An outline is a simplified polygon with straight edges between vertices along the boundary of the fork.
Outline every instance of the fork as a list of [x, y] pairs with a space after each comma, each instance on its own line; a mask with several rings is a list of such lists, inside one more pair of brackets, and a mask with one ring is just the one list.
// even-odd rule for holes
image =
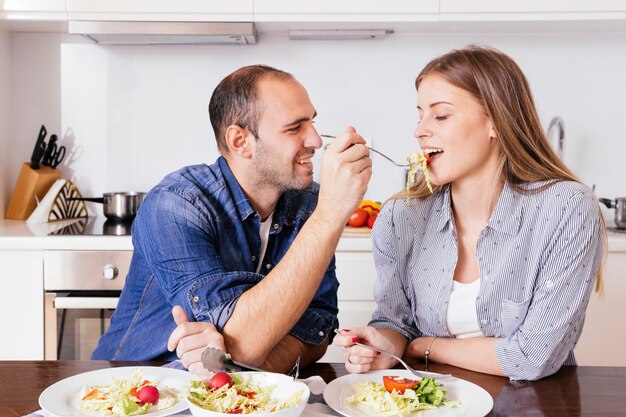
[[293, 377], [293, 380], [296, 380], [299, 376], [299, 369], [301, 357], [299, 355], [292, 370], [287, 373], [287, 376], [289, 376]]
[[[417, 376], [422, 377], [427, 377], [439, 380], [454, 378], [451, 374], [442, 374], [417, 370], [408, 365], [406, 362], [396, 355], [387, 351], [359, 342], [354, 342], [354, 346], [355, 345], [377, 352], [387, 355], [395, 359], [410, 372]], [[341, 332], [337, 329], [334, 330], [337, 335], [341, 335]]]
[[[370, 151], [374, 152], [386, 159], [393, 164], [399, 167], [401, 167], [406, 168], [410, 166], [409, 164], [402, 164], [397, 162], [391, 158], [379, 151], [367, 145], [366, 145], [369, 150], [370, 148]], [[337, 137], [336, 136], [324, 134], [319, 135], [324, 138], [329, 138], [333, 139]]]

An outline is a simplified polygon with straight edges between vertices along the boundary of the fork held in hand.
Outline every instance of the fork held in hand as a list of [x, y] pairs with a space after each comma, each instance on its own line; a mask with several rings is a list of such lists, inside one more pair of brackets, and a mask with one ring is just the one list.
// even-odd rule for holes
[[[370, 148], [370, 151], [374, 152], [386, 159], [395, 165], [399, 167], [409, 167], [409, 164], [402, 164], [397, 162], [386, 155], [375, 149], [367, 145], [366, 145], [369, 150]], [[324, 138], [331, 138], [333, 139], [337, 137], [332, 135], [321, 134], [320, 136]]]
[[[410, 366], [399, 357], [397, 355], [375, 347], [359, 342], [354, 342], [354, 346], [355, 345], [383, 354], [387, 355], [395, 359], [410, 372], [417, 376], [422, 377], [427, 377], [439, 380], [450, 378], [454, 377], [450, 374], [442, 374], [430, 372], [416, 370]], [[336, 334], [341, 335], [341, 333], [338, 329], [334, 329]]]

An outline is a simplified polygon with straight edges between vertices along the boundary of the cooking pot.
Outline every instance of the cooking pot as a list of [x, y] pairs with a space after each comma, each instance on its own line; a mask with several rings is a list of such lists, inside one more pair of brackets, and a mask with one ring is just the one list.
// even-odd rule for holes
[[120, 222], [131, 221], [133, 220], [146, 194], [143, 192], [112, 192], [110, 193], [104, 193], [102, 197], [76, 197], [68, 198], [68, 200], [74, 200], [94, 202], [103, 204], [103, 210], [104, 214], [108, 220]]
[[615, 224], [618, 229], [626, 229], [626, 197], [620, 197], [613, 200], [604, 198], [600, 198], [599, 201], [609, 208], [616, 208], [615, 217]]

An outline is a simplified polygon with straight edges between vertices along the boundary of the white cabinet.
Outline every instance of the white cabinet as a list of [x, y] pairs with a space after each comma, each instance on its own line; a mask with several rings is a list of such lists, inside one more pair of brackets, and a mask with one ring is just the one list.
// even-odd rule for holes
[[575, 354], [579, 365], [596, 366], [626, 366], [626, 326], [624, 322], [626, 315], [626, 304], [624, 300], [626, 293], [626, 252], [610, 252], [607, 258], [605, 267], [604, 290], [601, 294], [593, 293], [586, 314], [586, 319], [582, 334], [575, 350]]
[[44, 356], [43, 269], [43, 251], [0, 251], [0, 286], [2, 290], [2, 301], [0, 305], [0, 332], [3, 341], [0, 345], [0, 360], [41, 360]]
[[0, 2], [0, 18], [10, 20], [64, 20], [67, 18], [65, 0], [4, 0]]
[[341, 1], [329, 0], [320, 0], [313, 2], [303, 2], [287, 0], [254, 0], [254, 21], [292, 21], [296, 22], [319, 21], [392, 21], [435, 20], [439, 9], [439, 0], [389, 0], [384, 2], [377, 0], [345, 0]]
[[[338, 310], [339, 329], [347, 329], [366, 326], [369, 322], [376, 305], [374, 301], [373, 292], [374, 283], [376, 278], [376, 272], [371, 249], [358, 251], [349, 250], [345, 251], [339, 245], [336, 255], [336, 274], [340, 284], [338, 295]], [[330, 346], [319, 362], [343, 362], [343, 355], [338, 347]], [[369, 238], [353, 238], [365, 241], [369, 244]]]
[[213, 0], [179, 0], [175, 1], [169, 0], [67, 0], [67, 11], [69, 20], [103, 20], [136, 21], [252, 21], [253, 0], [231, 0], [227, 1]]
[[540, 0], [528, 0], [524, 1], [512, 0], [477, 0], [469, 2], [465, 0], [440, 0], [440, 10], [442, 21], [452, 17], [459, 20], [530, 20], [534, 19], [541, 20], [547, 19], [562, 20], [610, 19], [615, 18], [623, 18], [626, 11], [626, 0], [597, 0], [593, 1], [583, 0], [554, 0], [550, 1]]

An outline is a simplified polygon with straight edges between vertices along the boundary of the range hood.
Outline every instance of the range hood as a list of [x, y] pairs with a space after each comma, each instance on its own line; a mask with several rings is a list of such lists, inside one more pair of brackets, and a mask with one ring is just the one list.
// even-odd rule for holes
[[256, 44], [256, 31], [253, 22], [180, 22], [116, 21], [68, 21], [68, 30], [69, 34], [79, 34], [99, 44], [145, 44]]

